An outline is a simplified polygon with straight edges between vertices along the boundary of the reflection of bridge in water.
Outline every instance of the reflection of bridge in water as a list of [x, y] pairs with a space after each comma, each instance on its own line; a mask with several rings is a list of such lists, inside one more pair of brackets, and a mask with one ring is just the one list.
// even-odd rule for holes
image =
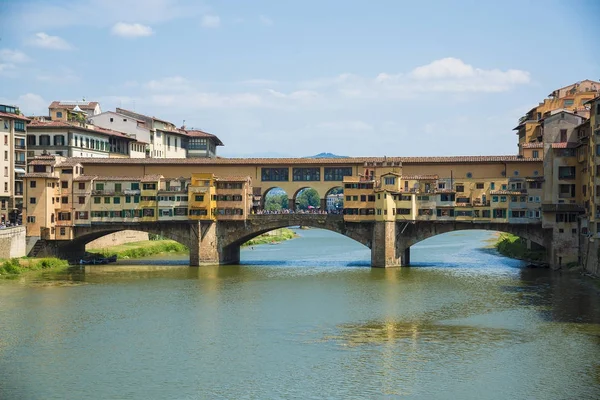
[[234, 221], [176, 221], [93, 223], [87, 226], [75, 226], [74, 231], [74, 239], [69, 241], [46, 241], [44, 244], [46, 252], [60, 256], [75, 259], [85, 252], [85, 245], [95, 239], [113, 233], [125, 230], [133, 230], [146, 232], [162, 236], [186, 245], [190, 250], [190, 266], [238, 263], [240, 259], [240, 246], [248, 240], [275, 229], [293, 226], [304, 226], [324, 229], [338, 233], [355, 240], [371, 249], [371, 266], [376, 267], [405, 266], [410, 264], [410, 247], [423, 240], [444, 233], [461, 230], [486, 230], [510, 233], [542, 246], [550, 252], [552, 245], [552, 229], [543, 229], [540, 223], [477, 222], [457, 221], [373, 221], [353, 222], [345, 221], [342, 215], [328, 214], [311, 214], [292, 213], [280, 214], [249, 215], [246, 220]]

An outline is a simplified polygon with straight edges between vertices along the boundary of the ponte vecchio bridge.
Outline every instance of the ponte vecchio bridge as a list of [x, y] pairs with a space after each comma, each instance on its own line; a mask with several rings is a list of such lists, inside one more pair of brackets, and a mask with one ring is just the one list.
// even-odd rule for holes
[[[302, 225], [330, 230], [354, 239], [371, 249], [371, 264], [375, 267], [410, 265], [410, 247], [427, 238], [454, 230], [481, 229], [512, 233], [546, 248], [550, 265], [558, 265], [576, 259], [578, 252], [578, 232], [571, 227], [579, 210], [575, 204], [555, 205], [551, 183], [544, 182], [542, 160], [515, 156], [478, 156], [474, 157], [407, 157], [311, 159], [180, 159], [42, 158], [31, 161], [26, 178], [44, 191], [34, 193], [43, 202], [52, 197], [52, 217], [40, 214], [41, 207], [27, 207], [28, 226], [28, 237], [40, 237], [37, 251], [73, 257], [84, 252], [85, 244], [104, 235], [124, 230], [136, 230], [157, 234], [177, 241], [190, 247], [190, 265], [238, 263], [240, 259], [240, 245], [254, 237], [277, 228]], [[298, 193], [306, 188], [314, 188], [320, 196], [323, 210], [327, 194], [336, 188], [343, 188], [343, 214], [301, 213], [259, 214], [266, 195], [274, 187], [287, 192], [293, 209]], [[55, 204], [56, 194], [68, 202]]]

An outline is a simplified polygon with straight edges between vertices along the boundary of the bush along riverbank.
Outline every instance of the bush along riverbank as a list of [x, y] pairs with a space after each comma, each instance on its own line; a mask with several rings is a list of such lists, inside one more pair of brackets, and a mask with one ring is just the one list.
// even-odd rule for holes
[[98, 249], [88, 250], [89, 253], [99, 254], [106, 257], [114, 255], [117, 255], [118, 259], [128, 259], [139, 258], [164, 253], [185, 253], [189, 251], [187, 247], [179, 243], [172, 240], [148, 240], [150, 241], [133, 242], [120, 245], [107, 247], [102, 249]]
[[295, 232], [290, 229], [286, 228], [282, 228], [272, 232], [266, 233], [255, 238], [250, 240], [242, 245], [243, 247], [250, 246], [265, 244], [269, 244], [278, 243], [288, 240], [293, 239], [298, 236]]
[[545, 262], [545, 252], [543, 249], [539, 250], [532, 250], [527, 248], [527, 242], [526, 240], [514, 235], [506, 233], [501, 233], [494, 247], [496, 248], [499, 253], [505, 256], [536, 263], [541, 263]]
[[0, 276], [8, 277], [21, 275], [22, 273], [34, 271], [48, 270], [65, 269], [69, 267], [68, 261], [55, 258], [25, 259], [12, 258], [8, 260], [0, 261]]

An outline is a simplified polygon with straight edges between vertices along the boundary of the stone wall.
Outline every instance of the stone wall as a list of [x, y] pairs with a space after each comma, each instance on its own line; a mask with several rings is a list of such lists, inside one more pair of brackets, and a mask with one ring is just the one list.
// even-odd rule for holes
[[25, 227], [21, 226], [20, 227], [8, 228], [0, 230], [0, 259], [5, 259], [17, 257], [22, 257], [26, 256], [26, 248]]
[[600, 241], [598, 238], [594, 238], [594, 242], [590, 242], [588, 237], [585, 242], [582, 242], [581, 255], [582, 253], [582, 260], [581, 260], [584, 270], [584, 271], [597, 277], [600, 277]]
[[121, 231], [109, 234], [92, 241], [86, 245], [86, 250], [95, 249], [102, 249], [107, 247], [120, 245], [122, 244], [134, 242], [145, 241], [149, 240], [149, 234], [145, 232], [129, 230]]

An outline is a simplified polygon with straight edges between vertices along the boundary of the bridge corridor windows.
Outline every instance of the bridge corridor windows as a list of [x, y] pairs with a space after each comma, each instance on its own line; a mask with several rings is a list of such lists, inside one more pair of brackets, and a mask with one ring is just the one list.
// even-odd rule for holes
[[321, 179], [320, 167], [311, 167], [309, 168], [293, 168], [292, 177], [293, 181], [320, 181]]
[[324, 181], [343, 181], [344, 176], [352, 176], [352, 167], [324, 167]]
[[262, 167], [261, 170], [261, 180], [265, 182], [268, 181], [289, 181], [289, 168], [270, 168]]

